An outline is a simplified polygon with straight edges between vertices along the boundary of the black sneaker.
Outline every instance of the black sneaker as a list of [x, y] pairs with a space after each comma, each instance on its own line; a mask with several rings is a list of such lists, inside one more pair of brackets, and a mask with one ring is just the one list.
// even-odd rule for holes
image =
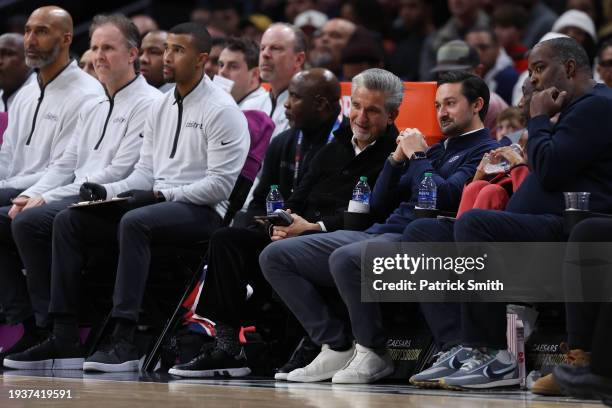
[[304, 336], [301, 340], [291, 356], [288, 362], [278, 369], [276, 371], [274, 378], [277, 380], [287, 380], [287, 375], [293, 370], [304, 367], [311, 363], [321, 351], [321, 347], [317, 345], [307, 336]]
[[135, 345], [122, 338], [118, 338], [110, 337], [108, 342], [104, 345], [91, 356], [86, 359], [83, 365], [83, 370], [88, 371], [113, 372], [131, 372], [139, 370], [139, 358], [138, 351]]
[[564, 394], [583, 399], [601, 399], [608, 405], [609, 401], [612, 400], [612, 378], [605, 377], [592, 373], [589, 366], [577, 367], [566, 364], [562, 364], [554, 368], [553, 375], [556, 383], [560, 388]]
[[20, 353], [40, 343], [46, 339], [50, 335], [49, 331], [41, 329], [37, 329], [32, 331], [26, 332], [21, 337], [14, 345], [7, 349], [0, 352], [0, 363], [3, 362], [4, 358], [12, 354]]
[[218, 347], [216, 341], [212, 344], [208, 344], [203, 347], [201, 354], [187, 363], [176, 365], [167, 372], [173, 375], [184, 377], [210, 377], [221, 376], [238, 377], [245, 376], [251, 373], [250, 369], [247, 365], [246, 357], [243, 348], [237, 356], [232, 356]]
[[84, 358], [86, 354], [84, 349], [79, 342], [72, 344], [66, 344], [58, 342], [55, 336], [51, 335], [45, 340], [34, 346], [20, 353], [11, 354], [4, 358], [3, 362], [4, 367], [16, 369], [37, 370], [53, 369], [56, 370], [82, 370]]

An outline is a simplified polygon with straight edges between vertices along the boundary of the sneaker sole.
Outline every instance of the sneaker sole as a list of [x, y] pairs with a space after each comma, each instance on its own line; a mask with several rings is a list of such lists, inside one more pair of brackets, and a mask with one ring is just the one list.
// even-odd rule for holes
[[287, 381], [287, 379], [288, 373], [275, 373], [274, 378], [275, 380], [282, 381]]
[[251, 372], [250, 368], [246, 367], [242, 367], [240, 368], [223, 369], [207, 370], [184, 370], [172, 368], [168, 371], [169, 374], [184, 377], [191, 377], [195, 378], [208, 377], [216, 377], [220, 376], [225, 377], [240, 377], [249, 375]]
[[484, 389], [500, 387], [508, 387], [518, 385], [520, 384], [520, 379], [509, 379], [494, 381], [486, 383], [481, 384], [457, 385], [447, 384], [443, 378], [440, 382], [440, 386], [445, 389], [450, 390], [457, 391], [461, 391], [475, 389]]
[[31, 361], [24, 361], [12, 360], [5, 358], [3, 362], [4, 367], [13, 369], [32, 370], [81, 370], [83, 367], [84, 358], [54, 359]]
[[311, 376], [291, 377], [290, 372], [287, 377], [287, 381], [294, 382], [318, 382], [323, 381], [330, 380], [333, 376], [338, 370], [337, 370], [330, 372], [326, 373], [316, 376]]
[[410, 384], [421, 388], [433, 389], [437, 389], [441, 388], [439, 380], [423, 381], [415, 380], [411, 378], [410, 377], [409, 382]]
[[85, 371], [89, 371], [110, 372], [108, 373], [117, 372], [134, 372], [139, 371], [138, 368], [139, 360], [133, 360], [118, 364], [111, 364], [95, 362], [89, 362], [85, 361], [82, 365], [82, 369]]
[[393, 366], [387, 367], [382, 371], [375, 374], [369, 378], [336, 378], [336, 376], [332, 377], [332, 383], [337, 384], [366, 384], [375, 382], [383, 378], [392, 374], [394, 370]]

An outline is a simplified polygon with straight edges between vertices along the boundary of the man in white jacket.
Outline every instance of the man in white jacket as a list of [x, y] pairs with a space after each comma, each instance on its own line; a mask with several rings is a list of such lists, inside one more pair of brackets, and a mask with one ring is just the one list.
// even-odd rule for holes
[[[136, 26], [125, 16], [100, 16], [95, 17], [90, 29], [91, 47], [96, 74], [108, 94], [88, 100], [78, 114], [78, 123], [63, 155], [51, 165], [39, 181], [20, 194], [16, 201], [26, 201], [24, 206], [16, 206], [10, 217], [0, 216], [0, 235], [7, 230], [12, 230], [12, 236], [2, 236], [0, 243], [0, 263], [3, 267], [0, 274], [0, 300], [10, 312], [9, 316], [12, 323], [28, 320], [34, 313], [38, 327], [47, 327], [50, 291], [51, 245], [53, 221], [58, 212], [79, 201], [79, 187], [86, 181], [108, 183], [120, 180], [130, 174], [139, 157], [145, 118], [153, 101], [163, 94], [146, 83], [144, 78], [136, 73], [134, 64], [138, 56], [139, 35]], [[26, 329], [26, 334], [10, 353], [18, 352], [30, 347], [34, 337]], [[21, 263], [28, 272], [25, 278], [21, 271]], [[29, 295], [23, 290], [26, 278]], [[12, 304], [7, 304], [7, 298], [12, 300]], [[15, 243], [6, 246], [12, 239]], [[15, 244], [19, 252], [13, 250]]]
[[[37, 182], [51, 163], [60, 158], [76, 126], [78, 118], [77, 112], [85, 102], [104, 93], [103, 89], [99, 82], [78, 68], [76, 61], [71, 61], [69, 57], [69, 48], [72, 41], [72, 18], [64, 9], [52, 6], [36, 9], [29, 17], [25, 27], [24, 41], [26, 65], [39, 70], [37, 80], [21, 89], [15, 98], [9, 112], [8, 124], [0, 151], [0, 207], [9, 205], [14, 197]], [[26, 204], [18, 201], [17, 205], [22, 206]]]
[[[229, 94], [213, 84], [203, 71], [210, 49], [210, 36], [204, 27], [196, 23], [183, 23], [169, 31], [164, 54], [164, 77], [176, 84], [176, 88], [153, 103], [145, 124], [140, 158], [133, 172], [123, 180], [104, 184], [85, 182], [81, 188], [82, 197], [108, 200], [118, 195], [130, 198], [126, 203], [107, 203], [106, 210], [66, 209], [57, 214], [54, 222], [51, 297], [49, 311], [54, 317], [53, 335], [46, 341], [21, 353], [8, 356], [4, 361], [5, 366], [30, 369], [45, 367], [93, 370], [112, 372], [137, 370], [139, 356], [133, 338], [150, 265], [152, 243], [186, 243], [206, 239], [220, 225], [230, 193], [247, 156], [250, 141], [246, 119]], [[110, 341], [86, 360], [78, 341], [77, 320], [79, 285], [88, 248], [118, 239], [119, 252], [118, 266], [113, 299], [115, 327]]]

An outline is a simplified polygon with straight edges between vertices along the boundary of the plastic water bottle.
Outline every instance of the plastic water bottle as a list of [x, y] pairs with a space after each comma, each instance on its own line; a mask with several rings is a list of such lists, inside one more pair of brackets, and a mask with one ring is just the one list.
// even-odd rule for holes
[[270, 185], [270, 191], [266, 198], [266, 207], [267, 215], [271, 215], [275, 210], [280, 209], [284, 209], [284, 200], [279, 190], [278, 189], [278, 185]]
[[348, 211], [358, 213], [369, 213], [370, 208], [369, 203], [370, 196], [371, 192], [370, 188], [367, 182], [367, 177], [361, 176], [359, 181], [353, 190], [352, 198], [349, 203]]
[[434, 180], [431, 172], [426, 172], [422, 181], [419, 186], [417, 207], [424, 209], [436, 209], [437, 193], [437, 187]]
[[[493, 163], [489, 162], [484, 166], [484, 170], [486, 174], [494, 174], [498, 173], [507, 172], [510, 170], [510, 164], [505, 158], [501, 158], [499, 162]], [[519, 144], [514, 143], [510, 147], [517, 153], [522, 156], [523, 150]]]

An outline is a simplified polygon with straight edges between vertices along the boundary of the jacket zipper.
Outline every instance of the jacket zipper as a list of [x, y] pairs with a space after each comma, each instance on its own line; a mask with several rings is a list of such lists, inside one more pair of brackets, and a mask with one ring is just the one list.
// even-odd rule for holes
[[43, 88], [40, 95], [38, 99], [38, 101], [33, 118], [32, 125], [30, 133], [26, 142], [26, 145], [30, 145], [31, 140], [35, 129], [37, 117], [41, 103], [42, 103], [44, 96], [44, 91], [45, 89]]
[[114, 105], [114, 97], [109, 99], [110, 105], [103, 129], [102, 135], [97, 143], [94, 148], [94, 150], [98, 150], [99, 147], [101, 143], [104, 138], [108, 123], [112, 113]]
[[173, 146], [171, 153], [169, 157], [173, 159], [176, 153], [181, 126], [182, 119], [183, 105], [183, 99], [181, 98], [176, 101], [178, 109], [178, 120], [174, 139]]

